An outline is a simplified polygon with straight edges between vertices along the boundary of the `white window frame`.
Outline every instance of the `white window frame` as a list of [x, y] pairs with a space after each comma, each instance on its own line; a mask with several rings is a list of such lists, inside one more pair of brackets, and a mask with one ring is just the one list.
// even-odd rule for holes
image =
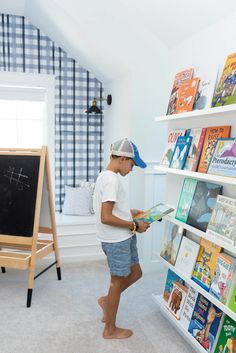
[[[1, 90], [7, 87], [14, 88], [18, 90], [21, 88], [32, 88], [32, 90], [36, 88], [41, 88], [44, 90], [45, 98], [46, 111], [43, 118], [43, 144], [48, 146], [50, 165], [51, 176], [52, 178], [53, 194], [55, 195], [55, 134], [55, 75], [38, 74], [30, 73], [6, 72], [0, 72], [0, 99], [1, 97]], [[5, 93], [3, 98], [4, 100], [7, 94]]]

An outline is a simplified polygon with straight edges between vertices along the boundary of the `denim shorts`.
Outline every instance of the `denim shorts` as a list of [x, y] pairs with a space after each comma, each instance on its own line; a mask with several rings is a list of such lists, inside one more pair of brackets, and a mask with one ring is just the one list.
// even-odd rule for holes
[[102, 242], [102, 248], [107, 257], [107, 260], [111, 275], [116, 276], [127, 276], [130, 274], [132, 265], [139, 263], [138, 253], [137, 248], [137, 239], [135, 234], [132, 237], [126, 240], [120, 242], [112, 243]]

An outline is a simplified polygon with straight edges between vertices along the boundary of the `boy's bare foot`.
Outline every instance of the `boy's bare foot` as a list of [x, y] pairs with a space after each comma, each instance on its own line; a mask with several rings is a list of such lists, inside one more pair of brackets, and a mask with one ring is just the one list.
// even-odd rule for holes
[[106, 311], [107, 297], [105, 296], [101, 297], [98, 300], [98, 304], [101, 308], [103, 312], [103, 316], [101, 320], [103, 322], [107, 321], [106, 320]]
[[124, 339], [129, 337], [133, 335], [133, 331], [128, 329], [124, 329], [116, 327], [113, 331], [108, 331], [110, 330], [105, 329], [103, 333], [103, 338], [106, 339]]

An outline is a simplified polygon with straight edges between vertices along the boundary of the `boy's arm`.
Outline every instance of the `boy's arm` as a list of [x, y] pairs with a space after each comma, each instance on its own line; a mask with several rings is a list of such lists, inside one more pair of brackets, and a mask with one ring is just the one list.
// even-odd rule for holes
[[[104, 224], [110, 225], [118, 227], [129, 228], [132, 232], [135, 228], [134, 221], [127, 221], [113, 215], [112, 212], [115, 202], [109, 201], [107, 201], [102, 203], [101, 212], [101, 222]], [[139, 228], [138, 232], [140, 233], [144, 232], [148, 229], [150, 225], [148, 223], [144, 222], [139, 222]]]

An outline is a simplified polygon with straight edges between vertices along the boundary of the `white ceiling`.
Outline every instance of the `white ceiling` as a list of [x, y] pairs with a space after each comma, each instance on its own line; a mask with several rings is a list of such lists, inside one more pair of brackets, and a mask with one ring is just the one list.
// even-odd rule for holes
[[0, 12], [4, 13], [24, 15], [28, 18], [30, 22], [40, 29], [97, 77], [105, 82], [113, 79], [132, 69], [137, 59], [143, 56], [160, 58], [161, 53], [225, 17], [236, 11], [236, 0], [219, 1], [214, 0], [83, 0], [0, 0]]

